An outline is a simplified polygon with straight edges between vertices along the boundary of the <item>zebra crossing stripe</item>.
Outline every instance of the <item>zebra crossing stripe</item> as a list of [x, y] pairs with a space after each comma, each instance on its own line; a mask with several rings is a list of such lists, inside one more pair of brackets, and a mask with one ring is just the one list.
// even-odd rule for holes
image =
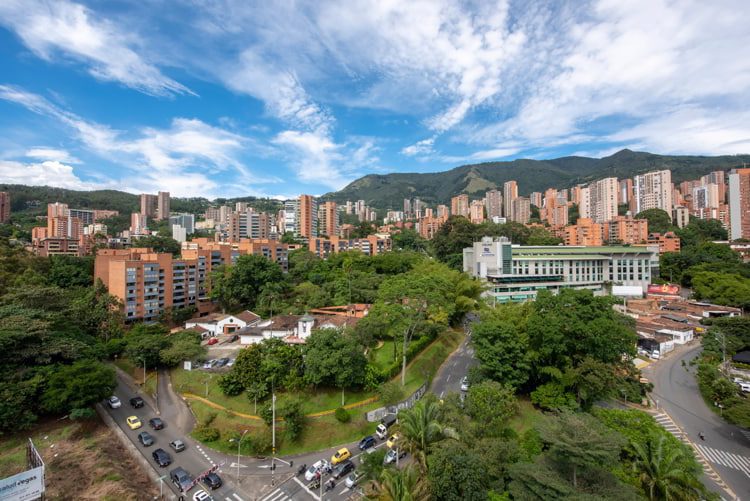
[[742, 471], [750, 477], [750, 458], [705, 446], [698, 444], [695, 445], [699, 450], [710, 462]]

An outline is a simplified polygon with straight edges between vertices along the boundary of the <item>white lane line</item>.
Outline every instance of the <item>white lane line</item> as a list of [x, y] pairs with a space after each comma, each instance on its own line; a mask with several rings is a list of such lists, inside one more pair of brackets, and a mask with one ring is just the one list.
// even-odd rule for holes
[[282, 490], [277, 488], [278, 489], [276, 489], [261, 499], [260, 501], [268, 501], [273, 496], [277, 495]]
[[233, 493], [232, 493], [232, 496], [238, 501], [243, 501], [245, 500], [238, 495], [239, 494]]
[[451, 377], [451, 375], [449, 374], [446, 379], [446, 382], [449, 382]]
[[314, 493], [302, 482], [296, 477], [294, 477], [294, 479], [311, 497], [320, 501], [320, 498]]
[[278, 494], [271, 498], [268, 498], [268, 501], [279, 501], [287, 499], [287, 495], [285, 492], [281, 491]]

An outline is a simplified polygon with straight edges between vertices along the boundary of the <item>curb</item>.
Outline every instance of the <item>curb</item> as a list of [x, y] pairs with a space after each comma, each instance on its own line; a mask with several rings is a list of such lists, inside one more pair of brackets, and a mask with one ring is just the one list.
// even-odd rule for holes
[[[95, 409], [102, 420], [115, 434], [127, 451], [146, 472], [150, 479], [158, 485], [160, 481], [159, 476], [152, 466], [129, 439], [102, 406], [100, 403], [96, 403]], [[172, 501], [177, 501], [177, 496], [168, 488], [163, 498]]]

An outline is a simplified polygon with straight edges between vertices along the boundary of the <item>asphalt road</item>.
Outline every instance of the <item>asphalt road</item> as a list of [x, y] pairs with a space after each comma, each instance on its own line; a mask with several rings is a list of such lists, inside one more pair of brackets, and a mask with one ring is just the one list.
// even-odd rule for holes
[[[696, 444], [705, 458], [740, 499], [750, 500], [750, 432], [726, 422], [708, 408], [700, 394], [695, 377], [695, 369], [688, 364], [700, 353], [701, 347], [695, 347], [674, 354], [644, 369], [643, 373], [651, 380], [655, 388], [652, 396], [658, 402], [658, 406], [667, 412], [678, 426], [684, 430], [690, 440]], [[705, 440], [700, 440], [698, 435], [702, 431], [705, 435]]]
[[[180, 407], [172, 400], [177, 397], [167, 388], [167, 377], [159, 385], [159, 406], [162, 411], [160, 415], [154, 410], [152, 399], [147, 399], [144, 407], [136, 409], [130, 406], [129, 400], [137, 394], [127, 382], [118, 377], [118, 385], [114, 393], [122, 402], [121, 408], [113, 409], [105, 404], [105, 408], [117, 424], [149, 462], [159, 476], [165, 476], [163, 485], [164, 493], [171, 492], [179, 496], [180, 494], [171, 482], [168, 476], [172, 469], [181, 466], [194, 477], [217, 464], [221, 467], [221, 463], [212, 457], [212, 451], [204, 449], [187, 435], [186, 431], [192, 426], [188, 417], [182, 416], [178, 417]], [[237, 493], [228, 481], [225, 465], [219, 473], [225, 485], [214, 491], [204, 488], [215, 500], [226, 501], [247, 501], [242, 495]], [[172, 464], [164, 468], [159, 467], [153, 459], [152, 452], [158, 448], [162, 448], [172, 456]], [[155, 444], [148, 447], [142, 446], [136, 437], [142, 431], [148, 431], [155, 439]], [[126, 422], [127, 417], [136, 415], [144, 425], [139, 429], [131, 431]], [[147, 421], [154, 417], [161, 417], [166, 424], [163, 430], [152, 430]], [[169, 447], [169, 443], [177, 438], [184, 441], [187, 449], [177, 454]], [[190, 499], [201, 486], [196, 486], [184, 498]]]

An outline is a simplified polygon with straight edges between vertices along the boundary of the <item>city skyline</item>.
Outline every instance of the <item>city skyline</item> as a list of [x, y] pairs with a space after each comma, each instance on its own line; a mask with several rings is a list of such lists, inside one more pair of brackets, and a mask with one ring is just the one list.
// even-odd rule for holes
[[265, 7], [230, 1], [218, 8], [62, 2], [8, 2], [0, 6], [0, 59], [7, 70], [0, 83], [0, 183], [45, 184], [75, 189], [115, 188], [135, 193], [169, 191], [175, 196], [274, 196], [290, 198], [301, 192], [321, 195], [368, 173], [441, 171], [460, 164], [519, 158], [550, 158], [574, 154], [602, 156], [625, 147], [668, 154], [730, 154], [750, 151], [748, 108], [750, 64], [741, 52], [748, 44], [748, 10], [739, 2], [718, 7], [698, 3], [626, 5], [592, 2], [581, 8], [563, 2], [551, 7], [520, 7], [509, 3], [470, 5], [437, 2], [391, 5], [356, 3]]

